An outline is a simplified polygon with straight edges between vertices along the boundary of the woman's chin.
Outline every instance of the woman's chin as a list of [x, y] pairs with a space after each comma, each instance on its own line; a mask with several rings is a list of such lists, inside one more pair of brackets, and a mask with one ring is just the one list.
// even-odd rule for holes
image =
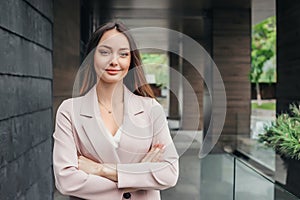
[[112, 84], [117, 83], [123, 80], [123, 77], [122, 77], [118, 75], [111, 76], [110, 74], [110, 76], [106, 77], [108, 76], [103, 76], [100, 78], [101, 82], [108, 83]]

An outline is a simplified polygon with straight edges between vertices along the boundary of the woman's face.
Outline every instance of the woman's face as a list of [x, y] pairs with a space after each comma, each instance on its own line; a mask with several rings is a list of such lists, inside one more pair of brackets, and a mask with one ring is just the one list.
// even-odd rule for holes
[[112, 29], [105, 32], [101, 38], [96, 48], [94, 55], [94, 64], [95, 70], [97, 74], [99, 80], [108, 83], [115, 83], [121, 80], [125, 77], [128, 72], [129, 67], [131, 59], [130, 48], [129, 42], [125, 35], [121, 33], [115, 29]]

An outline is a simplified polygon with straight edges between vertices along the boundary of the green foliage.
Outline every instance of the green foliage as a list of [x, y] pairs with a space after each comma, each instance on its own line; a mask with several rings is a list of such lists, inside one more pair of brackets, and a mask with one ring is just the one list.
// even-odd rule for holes
[[290, 107], [291, 114], [281, 114], [271, 126], [264, 126], [264, 133], [259, 135], [259, 141], [264, 143], [269, 146], [275, 149], [279, 153], [287, 157], [295, 159], [300, 160], [300, 108], [293, 103]]
[[[260, 23], [255, 25], [252, 30], [252, 50], [251, 54], [252, 62], [250, 74], [250, 78], [251, 82], [257, 83], [260, 82], [261, 77], [264, 72], [264, 66], [267, 61], [274, 59], [275, 54], [276, 50], [276, 20], [275, 16], [268, 18]], [[265, 75], [269, 77], [265, 80], [271, 81], [275, 79], [269, 76], [274, 76], [276, 72], [274, 65], [273, 66], [273, 71], [268, 66], [266, 70], [269, 70], [268, 74]]]
[[148, 53], [145, 53], [141, 54], [141, 55], [145, 73], [148, 74], [154, 74], [156, 79], [156, 82], [158, 85], [167, 86], [169, 82], [169, 75], [168, 58], [166, 54], [158, 54]]
[[253, 102], [255, 103], [250, 103], [252, 104], [251, 107], [252, 109], [256, 109], [271, 110], [275, 110], [276, 108], [276, 103], [274, 102], [264, 102], [260, 105], [257, 104], [259, 103]]
[[276, 74], [276, 56], [273, 56], [273, 57], [265, 62], [263, 66], [263, 72], [260, 77], [259, 82], [262, 83], [275, 83], [277, 79]]

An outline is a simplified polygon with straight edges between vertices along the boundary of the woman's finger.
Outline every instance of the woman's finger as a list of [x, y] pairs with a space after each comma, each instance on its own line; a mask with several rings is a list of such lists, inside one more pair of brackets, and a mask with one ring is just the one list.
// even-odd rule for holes
[[160, 150], [160, 148], [155, 148], [155, 150], [149, 155], [148, 160], [150, 162], [154, 159], [159, 152]]
[[142, 160], [142, 162], [150, 162], [151, 160], [154, 156], [158, 150], [158, 148], [152, 147], [151, 149]]
[[155, 143], [157, 144], [152, 145], [151, 149], [149, 151], [142, 160], [141, 162], [157, 162], [159, 159], [160, 161], [161, 155], [158, 154], [162, 154], [164, 151], [165, 145], [159, 143]]
[[152, 158], [151, 162], [159, 162], [161, 157], [161, 152], [160, 151]]

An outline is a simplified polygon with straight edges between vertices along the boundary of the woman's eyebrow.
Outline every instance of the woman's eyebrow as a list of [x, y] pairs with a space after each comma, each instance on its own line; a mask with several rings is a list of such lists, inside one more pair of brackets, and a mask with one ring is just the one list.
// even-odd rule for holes
[[118, 50], [130, 50], [130, 49], [126, 47], [125, 48], [121, 48]]
[[[99, 47], [102, 47], [107, 48], [111, 50], [112, 50], [112, 47], [105, 45], [99, 45]], [[129, 48], [125, 47], [123, 48], [118, 49], [120, 50], [131, 50]]]
[[99, 45], [99, 47], [104, 47], [112, 50], [112, 47], [105, 45]]

